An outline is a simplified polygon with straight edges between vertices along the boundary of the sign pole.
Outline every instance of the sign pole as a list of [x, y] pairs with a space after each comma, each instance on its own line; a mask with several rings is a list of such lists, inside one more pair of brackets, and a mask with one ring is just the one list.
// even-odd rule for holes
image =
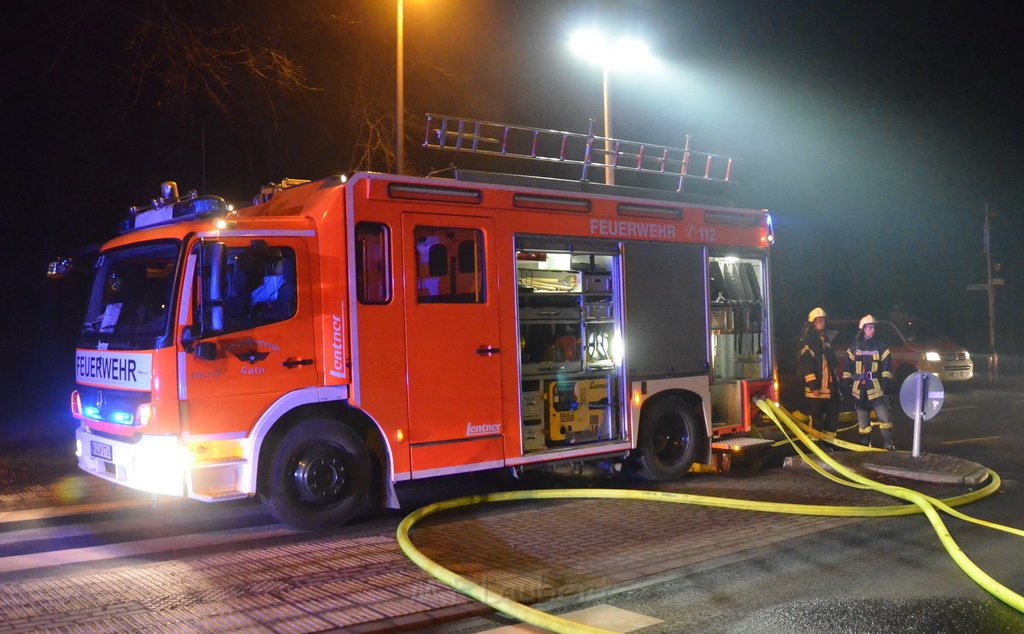
[[912, 456], [916, 458], [920, 456], [921, 430], [924, 400], [927, 393], [926, 385], [927, 381], [927, 373], [917, 373], [917, 379], [916, 384], [917, 388], [915, 401], [914, 428], [912, 450]]
[[983, 243], [986, 262], [987, 278], [989, 341], [990, 355], [988, 365], [989, 382], [993, 383], [998, 380], [998, 356], [995, 345], [995, 287], [992, 273], [989, 208], [988, 202], [984, 204], [984, 212]]

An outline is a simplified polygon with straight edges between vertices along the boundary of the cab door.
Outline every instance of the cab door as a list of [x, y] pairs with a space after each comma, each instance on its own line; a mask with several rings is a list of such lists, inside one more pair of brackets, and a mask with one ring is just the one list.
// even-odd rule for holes
[[[247, 433], [272, 403], [288, 392], [316, 384], [316, 371], [310, 274], [307, 247], [302, 237], [222, 237], [218, 239], [225, 244], [227, 257], [223, 307], [223, 328], [201, 339], [214, 358], [205, 359], [194, 353], [183, 352], [179, 357], [179, 394], [189, 432], [194, 434]], [[197, 272], [191, 286], [191, 318], [182, 313], [182, 322], [200, 324], [199, 311], [203, 309]], [[198, 247], [190, 257], [198, 259]]]
[[405, 292], [410, 445], [414, 475], [436, 473], [455, 467], [484, 468], [503, 459], [502, 439], [504, 428], [501, 418], [501, 385], [497, 286], [493, 221], [483, 218], [413, 213], [402, 214]]

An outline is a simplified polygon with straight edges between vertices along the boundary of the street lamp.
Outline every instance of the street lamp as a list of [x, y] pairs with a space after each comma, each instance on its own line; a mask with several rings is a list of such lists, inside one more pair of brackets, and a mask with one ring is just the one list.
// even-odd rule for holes
[[612, 153], [611, 140], [612, 136], [611, 111], [609, 96], [609, 72], [611, 68], [632, 68], [653, 65], [653, 59], [645, 42], [633, 37], [621, 37], [612, 41], [601, 31], [594, 29], [585, 29], [574, 32], [570, 38], [570, 47], [575, 54], [589, 62], [599, 64], [602, 69], [604, 146], [605, 156], [605, 180], [607, 184], [614, 184], [614, 169], [612, 165]]
[[397, 0], [397, 33], [396, 56], [396, 164], [396, 173], [402, 174], [404, 166], [404, 114], [403, 110], [404, 100], [404, 37], [403, 33], [404, 25], [404, 0]]

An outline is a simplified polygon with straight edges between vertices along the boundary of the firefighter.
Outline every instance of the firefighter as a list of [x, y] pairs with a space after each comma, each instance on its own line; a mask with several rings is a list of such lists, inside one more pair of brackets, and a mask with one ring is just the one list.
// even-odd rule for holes
[[892, 359], [889, 347], [875, 336], [877, 321], [871, 314], [863, 316], [859, 323], [859, 332], [847, 351], [849, 364], [843, 372], [843, 381], [852, 394], [854, 399], [861, 444], [871, 446], [871, 434], [870, 411], [874, 410], [885, 450], [895, 450], [891, 412], [886, 398], [892, 388], [894, 376], [892, 370]]
[[799, 355], [799, 370], [804, 379], [805, 388], [804, 393], [806, 408], [814, 426], [828, 434], [834, 435], [836, 431], [841, 394], [837, 361], [830, 342], [825, 333], [827, 314], [822, 308], [816, 307], [809, 312], [801, 340], [801, 349]]

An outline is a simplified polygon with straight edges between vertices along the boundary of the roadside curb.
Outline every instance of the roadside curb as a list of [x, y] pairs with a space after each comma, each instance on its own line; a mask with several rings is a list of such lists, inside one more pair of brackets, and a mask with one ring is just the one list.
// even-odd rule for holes
[[[864, 476], [882, 475], [928, 483], [974, 487], [983, 483], [988, 477], [988, 468], [977, 463], [941, 454], [924, 453], [917, 457], [906, 451], [843, 452], [830, 453], [830, 457], [842, 465]], [[810, 469], [805, 460], [799, 456], [788, 456], [784, 462], [784, 467], [792, 469]], [[818, 466], [829, 471], [833, 471], [820, 460], [812, 455], [807, 457]]]

